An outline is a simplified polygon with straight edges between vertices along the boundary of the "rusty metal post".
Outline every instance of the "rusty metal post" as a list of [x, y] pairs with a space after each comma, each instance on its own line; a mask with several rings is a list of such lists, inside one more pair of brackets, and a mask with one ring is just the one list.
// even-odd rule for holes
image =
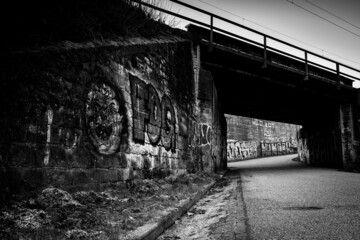
[[307, 81], [305, 80], [309, 80], [309, 76], [308, 61], [308, 53], [309, 52], [305, 51], [305, 76], [304, 80]]
[[213, 15], [210, 15], [210, 43], [209, 52], [212, 52], [213, 50]]

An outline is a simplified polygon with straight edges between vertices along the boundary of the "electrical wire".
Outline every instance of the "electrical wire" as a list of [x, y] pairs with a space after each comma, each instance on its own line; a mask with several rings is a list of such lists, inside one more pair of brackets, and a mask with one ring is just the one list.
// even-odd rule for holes
[[321, 50], [319, 51], [324, 51], [324, 50], [319, 48], [315, 46], [302, 41], [285, 34], [282, 33], [278, 31], [260, 24], [250, 20], [246, 19], [245, 18], [233, 13], [223, 9], [211, 4], [201, 0], [197, 0], [199, 1], [210, 6], [234, 16], [239, 18], [243, 20], [243, 21], [247, 21], [255, 25], [259, 26], [263, 28], [274, 32], [281, 35], [299, 42], [307, 45], [316, 49]]
[[325, 21], [326, 21], [344, 30], [345, 31], [346, 31], [358, 37], [360, 37], [360, 35], [338, 24], [333, 22], [326, 18], [321, 16], [320, 15], [309, 10], [305, 8], [300, 5], [297, 4], [292, 0], [293, 1], [287, 0], [286, 1], [298, 7], [299, 8], [303, 9], [303, 10], [308, 12], [324, 20]]
[[[273, 29], [260, 24], [250, 20], [246, 19], [243, 17], [233, 13], [227, 10], [221, 8], [215, 5], [209, 3], [202, 0], [198, 0], [198, 1], [210, 6], [219, 10], [227, 13], [238, 18], [242, 19], [243, 21], [247, 21], [253, 24], [261, 27], [276, 33], [286, 37], [290, 39], [294, 40], [303, 44], [309, 46], [322, 52], [322, 53], [326, 53], [337, 57], [350, 62], [360, 65], [360, 63], [350, 59], [343, 57], [331, 52], [327, 51], [324, 50], [316, 46], [305, 42], [290, 36]], [[285, 0], [287, 1], [289, 0]]]
[[360, 30], [360, 27], [359, 27], [356, 25], [350, 22], [345, 19], [344, 19], [329, 11], [315, 4], [308, 0], [303, 0], [314, 6], [331, 15], [344, 22]]

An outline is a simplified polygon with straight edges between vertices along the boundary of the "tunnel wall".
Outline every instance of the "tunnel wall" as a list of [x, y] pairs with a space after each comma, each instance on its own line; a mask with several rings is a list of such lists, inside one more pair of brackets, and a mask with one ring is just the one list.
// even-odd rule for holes
[[348, 170], [360, 169], [360, 165], [359, 126], [359, 106], [352, 104], [346, 104], [337, 106], [329, 116], [321, 122], [314, 122], [303, 127], [300, 131], [298, 143], [299, 160], [310, 165], [338, 168]]
[[[200, 49], [189, 40], [174, 36], [167, 36], [154, 39], [130, 39], [118, 42], [92, 43], [81, 44], [69, 43], [59, 46], [19, 52], [8, 57], [8, 67], [2, 72], [1, 93], [1, 106], [3, 111], [1, 120], [0, 165], [2, 194], [9, 194], [16, 189], [30, 190], [51, 185], [68, 189], [89, 188], [94, 189], [113, 184], [124, 185], [126, 181], [138, 178], [163, 177], [171, 173], [224, 170], [226, 166], [222, 161], [226, 128], [223, 117], [215, 98], [211, 75], [200, 69]], [[199, 83], [211, 87], [211, 95], [206, 96], [206, 91], [200, 91]]]
[[334, 129], [328, 131], [317, 129], [313, 129], [305, 127], [299, 130], [298, 152], [300, 161], [301, 161], [309, 165], [318, 166], [324, 166], [329, 167], [342, 168], [342, 159], [341, 136], [340, 130], [338, 127]]
[[228, 160], [239, 160], [270, 156], [287, 154], [296, 153], [297, 145], [297, 133], [299, 126], [295, 125], [275, 122], [256, 119], [239, 116], [226, 115], [228, 133], [227, 131], [227, 152]]

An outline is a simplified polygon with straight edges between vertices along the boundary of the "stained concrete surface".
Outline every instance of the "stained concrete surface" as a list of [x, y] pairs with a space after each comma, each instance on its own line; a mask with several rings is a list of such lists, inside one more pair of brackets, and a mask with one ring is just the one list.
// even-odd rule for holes
[[340, 171], [333, 169], [310, 167], [301, 163], [292, 161], [296, 155], [283, 156], [230, 163], [229, 168], [233, 170], [240, 168], [244, 201], [244, 208], [247, 218], [246, 223], [248, 235], [247, 239], [345, 239], [360, 239], [360, 174]]

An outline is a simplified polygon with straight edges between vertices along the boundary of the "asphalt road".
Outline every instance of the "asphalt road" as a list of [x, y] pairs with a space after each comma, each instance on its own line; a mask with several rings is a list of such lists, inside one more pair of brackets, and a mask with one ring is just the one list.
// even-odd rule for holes
[[297, 155], [290, 155], [236, 162], [227, 164], [233, 173], [240, 171], [241, 179], [241, 197], [243, 201], [243, 212], [246, 228], [246, 240], [273, 239], [360, 239], [360, 174], [340, 171], [330, 169], [310, 167], [292, 160]]

